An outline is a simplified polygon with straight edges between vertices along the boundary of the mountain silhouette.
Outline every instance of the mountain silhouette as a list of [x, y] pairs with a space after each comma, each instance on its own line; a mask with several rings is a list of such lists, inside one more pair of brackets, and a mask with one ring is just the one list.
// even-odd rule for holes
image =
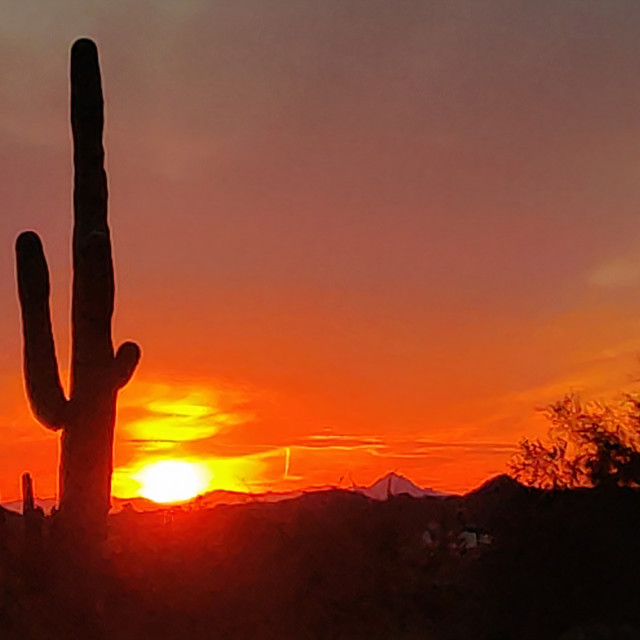
[[[139, 496], [128, 498], [112, 497], [112, 513], [121, 511], [125, 507], [139, 512], [170, 509], [181, 506], [189, 508], [209, 508], [218, 505], [225, 505], [252, 503], [270, 503], [294, 499], [310, 493], [317, 493], [336, 490], [334, 486], [327, 485], [287, 491], [272, 491], [251, 493], [218, 489], [202, 494], [193, 499], [177, 503], [158, 503]], [[391, 472], [374, 481], [370, 486], [354, 486], [346, 490], [374, 500], [382, 501], [387, 500], [389, 496], [408, 495], [415, 498], [432, 497], [446, 497], [452, 494], [439, 492], [429, 488], [422, 488], [407, 477], [396, 472]], [[36, 498], [34, 502], [48, 514], [55, 505], [56, 498]], [[14, 512], [22, 513], [22, 500], [14, 500], [1, 503], [3, 507]]]
[[387, 500], [390, 496], [407, 495], [417, 498], [428, 497], [444, 497], [449, 494], [441, 493], [429, 488], [421, 488], [408, 478], [395, 472], [391, 472], [376, 481], [370, 487], [354, 487], [352, 490], [365, 496], [375, 500]]

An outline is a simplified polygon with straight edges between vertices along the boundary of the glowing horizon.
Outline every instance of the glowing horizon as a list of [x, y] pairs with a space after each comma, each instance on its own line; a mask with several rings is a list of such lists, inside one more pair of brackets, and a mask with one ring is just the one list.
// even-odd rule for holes
[[197, 463], [174, 459], [167, 459], [145, 464], [132, 478], [141, 484], [137, 494], [157, 503], [173, 503], [187, 501], [205, 493], [211, 480], [203, 467]]

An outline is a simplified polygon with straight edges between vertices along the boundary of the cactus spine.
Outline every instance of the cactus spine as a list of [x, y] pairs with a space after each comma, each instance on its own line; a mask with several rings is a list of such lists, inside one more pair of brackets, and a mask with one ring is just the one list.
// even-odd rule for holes
[[107, 214], [107, 188], [102, 141], [103, 121], [103, 101], [97, 49], [92, 40], [80, 39], [71, 48], [71, 124], [73, 141], [74, 195], [71, 375], [69, 397], [65, 396], [59, 375], [49, 309], [49, 273], [40, 238], [32, 231], [21, 233], [16, 242], [18, 290], [21, 306], [24, 343], [24, 372], [27, 393], [33, 413], [46, 428], [62, 431], [59, 476], [59, 521], [61, 529], [83, 543], [100, 542], [106, 533], [106, 518], [110, 505], [113, 442], [117, 391], [132, 377], [140, 356], [139, 346], [131, 342], [123, 343], [114, 355], [111, 332], [114, 297], [114, 277]]

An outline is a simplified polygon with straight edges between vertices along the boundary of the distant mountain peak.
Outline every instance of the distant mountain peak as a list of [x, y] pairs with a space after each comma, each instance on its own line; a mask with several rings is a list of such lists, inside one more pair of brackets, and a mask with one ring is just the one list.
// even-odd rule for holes
[[352, 490], [368, 497], [372, 499], [382, 501], [387, 500], [390, 496], [407, 495], [417, 498], [428, 496], [435, 497], [440, 497], [446, 495], [429, 488], [422, 488], [417, 485], [411, 480], [402, 474], [393, 471], [375, 481], [370, 487], [360, 487], [356, 486]]

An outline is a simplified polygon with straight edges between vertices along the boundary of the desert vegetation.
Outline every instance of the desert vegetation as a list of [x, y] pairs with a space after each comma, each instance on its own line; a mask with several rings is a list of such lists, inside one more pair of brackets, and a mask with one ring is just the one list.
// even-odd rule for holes
[[103, 119], [103, 102], [97, 50], [93, 41], [82, 39], [74, 44], [71, 53], [71, 123], [74, 145], [74, 184], [72, 350], [69, 398], [65, 397], [59, 375], [49, 308], [49, 274], [40, 238], [33, 231], [19, 235], [16, 245], [18, 283], [24, 341], [24, 370], [27, 392], [34, 415], [46, 428], [62, 431], [60, 469], [60, 499], [57, 521], [61, 539], [71, 536], [75, 554], [79, 544], [95, 555], [105, 535], [106, 517], [109, 509], [116, 398], [118, 390], [131, 378], [140, 356], [139, 346], [129, 342], [122, 345], [115, 354], [110, 333], [114, 302], [114, 277], [107, 214], [107, 184], [102, 143]]
[[640, 484], [640, 399], [630, 394], [611, 402], [583, 402], [577, 394], [570, 394], [549, 406], [545, 411], [545, 416], [550, 425], [546, 439], [523, 440], [509, 464], [510, 473], [519, 481], [527, 485], [545, 489], [562, 489], [608, 485], [637, 488]]
[[[91, 573], [90, 599], [63, 599], [51, 567], [56, 541], [50, 536], [56, 518], [28, 511], [22, 516], [2, 509], [2, 537], [0, 623], [7, 638], [62, 638], [86, 636], [108, 638], [292, 638], [434, 638], [438, 639], [505, 638], [637, 638], [640, 620], [635, 603], [635, 581], [640, 563], [640, 494], [633, 488], [608, 486], [550, 491], [523, 486], [505, 474], [464, 496], [414, 498], [403, 494], [380, 501], [346, 490], [324, 490], [281, 502], [220, 505], [213, 508], [181, 507], [140, 513], [131, 508], [110, 515], [103, 565]], [[489, 536], [486, 543], [466, 545], [470, 533]]]

